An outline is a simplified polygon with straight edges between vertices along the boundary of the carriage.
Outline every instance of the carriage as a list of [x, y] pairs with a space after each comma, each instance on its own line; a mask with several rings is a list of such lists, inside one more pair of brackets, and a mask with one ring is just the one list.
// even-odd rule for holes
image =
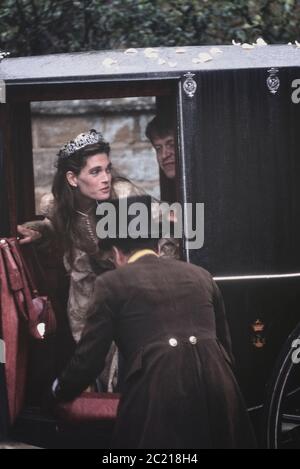
[[[299, 270], [300, 248], [299, 186], [300, 110], [300, 48], [296, 45], [268, 46], [259, 43], [255, 45], [210, 46], [145, 50], [111, 51], [14, 58], [4, 58], [0, 64], [0, 234], [3, 239], [16, 236], [16, 225], [38, 217], [35, 204], [32, 148], [31, 103], [36, 102], [83, 100], [103, 100], [128, 97], [155, 97], [157, 112], [171, 110], [176, 117], [177, 165], [175, 186], [161, 172], [160, 177], [160, 196], [162, 200], [184, 204], [200, 202], [204, 204], [204, 246], [194, 250], [188, 238], [183, 238], [181, 245], [181, 258], [206, 268], [215, 276], [224, 296], [236, 360], [236, 373], [261, 445], [271, 448], [300, 448], [300, 366], [297, 361], [297, 346], [300, 335], [300, 275]], [[55, 249], [41, 259], [43, 273], [58, 316], [57, 334], [42, 341], [31, 340], [22, 321], [1, 304], [0, 404], [0, 438], [11, 438], [44, 447], [89, 446], [107, 446], [113, 423], [112, 415], [95, 409], [112, 409], [118, 396], [101, 395], [85, 398], [75, 417], [63, 414], [54, 419], [44, 416], [41, 407], [42, 390], [53, 376], [56, 358], [63, 364], [72, 348], [68, 335], [65, 313], [68, 285]], [[27, 252], [33, 271], [38, 272], [32, 255]], [[92, 419], [85, 418], [85, 414], [94, 415]]]

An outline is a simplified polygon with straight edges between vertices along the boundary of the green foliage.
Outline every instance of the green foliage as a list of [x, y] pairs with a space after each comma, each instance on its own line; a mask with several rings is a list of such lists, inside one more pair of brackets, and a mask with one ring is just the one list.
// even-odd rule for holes
[[68, 0], [1, 0], [0, 19], [0, 49], [7, 50], [16, 55], [30, 55], [65, 52], [133, 47], [194, 45], [205, 44], [230, 44], [232, 39], [253, 42], [261, 35], [269, 43], [284, 43], [299, 38], [300, 4], [299, 0], [242, 0], [238, 1], [202, 0], [86, 0], [82, 1]]

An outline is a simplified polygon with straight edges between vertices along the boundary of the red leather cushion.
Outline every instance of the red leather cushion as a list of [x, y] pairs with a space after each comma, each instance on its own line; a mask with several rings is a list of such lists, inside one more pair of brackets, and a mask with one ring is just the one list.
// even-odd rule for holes
[[8, 393], [8, 398], [10, 421], [12, 425], [23, 406], [26, 383], [27, 364], [28, 354], [28, 334], [25, 323], [20, 319], [13, 294], [8, 281], [8, 275], [3, 257], [3, 251], [1, 248], [0, 253], [0, 326], [2, 333], [2, 338], [4, 339], [6, 347], [6, 359], [5, 368], [6, 382]]
[[111, 393], [97, 393], [83, 392], [80, 397], [69, 403], [59, 404], [56, 409], [57, 415], [62, 422], [75, 423], [94, 422], [104, 420], [112, 420], [116, 419], [120, 395]]

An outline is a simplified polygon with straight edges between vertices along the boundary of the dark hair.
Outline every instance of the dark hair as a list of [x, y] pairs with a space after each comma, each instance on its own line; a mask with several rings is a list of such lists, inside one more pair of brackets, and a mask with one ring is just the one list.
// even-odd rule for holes
[[129, 238], [118, 238], [116, 239], [109, 239], [101, 240], [101, 250], [106, 251], [110, 251], [112, 248], [114, 246], [121, 250], [125, 255], [131, 254], [135, 251], [143, 249], [148, 249], [157, 250], [158, 246], [159, 238], [139, 238], [135, 239]]
[[69, 170], [78, 175], [85, 166], [88, 158], [99, 153], [105, 153], [108, 157], [110, 153], [110, 145], [106, 142], [100, 142], [100, 143], [88, 145], [84, 148], [76, 152], [67, 158], [59, 158], [56, 165], [57, 169], [52, 186], [52, 191], [55, 201], [54, 208], [53, 223], [55, 230], [62, 242], [65, 252], [71, 254], [70, 258], [72, 263], [72, 253], [75, 242], [78, 235], [75, 220], [76, 216], [74, 190], [68, 183], [66, 178], [66, 174]]
[[145, 132], [147, 138], [152, 142], [154, 137], [157, 136], [161, 138], [162, 138], [174, 133], [175, 127], [175, 125], [174, 120], [172, 116], [164, 115], [158, 115], [160, 116], [155, 116], [147, 125]]

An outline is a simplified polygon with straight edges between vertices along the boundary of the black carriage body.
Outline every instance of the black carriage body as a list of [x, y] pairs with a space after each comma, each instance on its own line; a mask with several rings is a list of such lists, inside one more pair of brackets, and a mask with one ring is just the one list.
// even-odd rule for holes
[[[222, 52], [210, 51], [211, 47], [187, 47], [183, 54], [173, 48], [154, 49], [162, 60], [145, 55], [144, 50], [138, 49], [136, 53], [126, 54], [122, 51], [97, 52], [5, 59], [0, 64], [0, 80], [4, 80], [6, 87], [6, 103], [0, 105], [0, 124], [1, 209], [0, 230], [1, 236], [14, 235], [16, 225], [34, 217], [34, 199], [30, 113], [30, 102], [37, 101], [80, 99], [95, 99], [132, 96], [157, 96], [160, 101], [171, 100], [177, 110], [178, 163], [177, 170], [177, 196], [181, 203], [203, 203], [205, 215], [204, 230], [204, 246], [200, 249], [191, 249], [190, 243], [184, 238], [182, 253], [184, 259], [207, 268], [217, 279], [224, 295], [237, 363], [237, 371], [248, 405], [255, 406], [263, 402], [265, 386], [282, 343], [299, 319], [300, 289], [299, 261], [300, 257], [300, 220], [299, 216], [300, 184], [299, 144], [300, 106], [297, 102], [297, 82], [300, 78], [300, 49], [288, 45], [259, 47], [249, 50], [236, 46], [220, 46]], [[199, 53], [210, 53], [213, 60], [198, 63]], [[107, 59], [116, 60], [115, 64], [107, 65]]]

